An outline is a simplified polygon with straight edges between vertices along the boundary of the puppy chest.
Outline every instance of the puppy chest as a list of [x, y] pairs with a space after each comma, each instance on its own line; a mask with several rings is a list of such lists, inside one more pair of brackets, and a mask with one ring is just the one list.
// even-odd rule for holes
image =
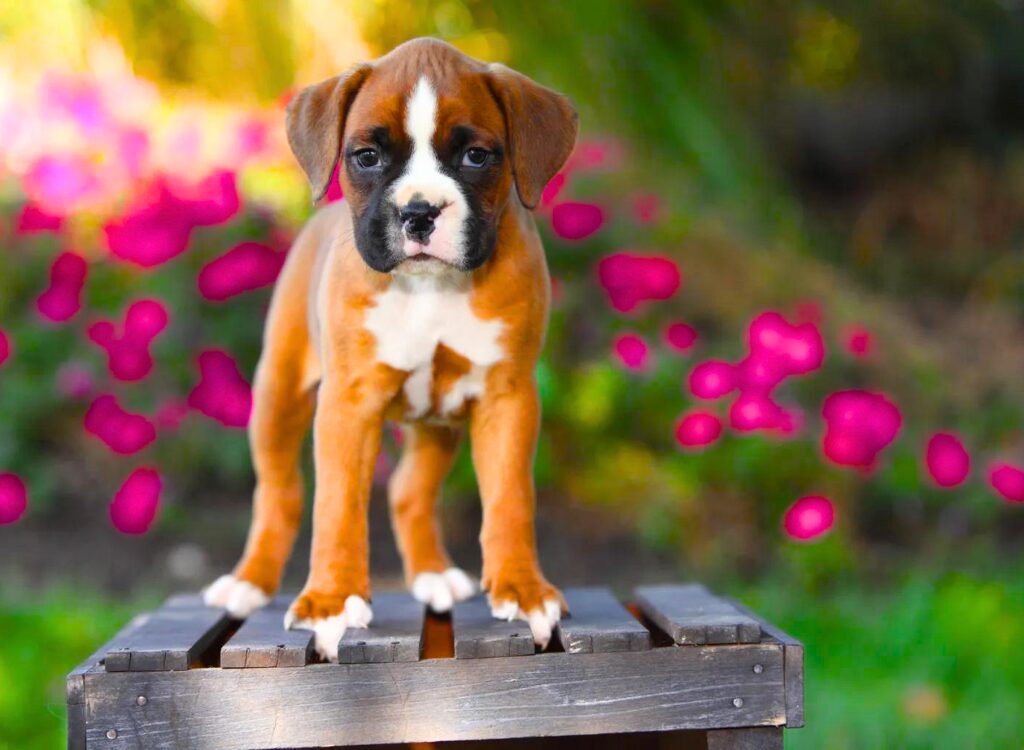
[[411, 283], [404, 279], [380, 295], [373, 307], [368, 310], [365, 324], [376, 340], [376, 356], [378, 361], [408, 373], [399, 398], [401, 417], [407, 419], [433, 418], [456, 419], [464, 416], [468, 402], [483, 394], [488, 368], [504, 357], [499, 341], [503, 325], [500, 321], [479, 319], [471, 309], [468, 292], [427, 282]]

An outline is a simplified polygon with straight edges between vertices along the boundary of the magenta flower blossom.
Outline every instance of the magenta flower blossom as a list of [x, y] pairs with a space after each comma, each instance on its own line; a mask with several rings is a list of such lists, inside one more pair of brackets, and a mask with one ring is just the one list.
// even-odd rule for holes
[[665, 342], [669, 347], [678, 352], [686, 352], [694, 346], [698, 338], [698, 332], [691, 326], [682, 322], [675, 322], [667, 326], [663, 334]]
[[989, 470], [989, 481], [992, 488], [1002, 496], [1006, 501], [1014, 503], [1024, 503], [1024, 470], [1014, 465], [1002, 462], [992, 464]]
[[122, 533], [132, 535], [145, 534], [151, 526], [159, 509], [162, 486], [162, 478], [157, 468], [143, 467], [134, 470], [116, 493], [109, 507], [109, 516], [114, 527]]
[[613, 349], [620, 362], [628, 369], [636, 371], [646, 369], [649, 363], [650, 350], [643, 338], [634, 334], [624, 334], [617, 337], [614, 342]]
[[221, 301], [242, 293], [273, 284], [279, 273], [286, 257], [285, 253], [277, 252], [265, 245], [254, 242], [245, 242], [237, 245], [223, 255], [211, 261], [200, 271], [197, 282], [200, 293], [208, 300]]
[[237, 215], [240, 209], [240, 201], [235, 173], [227, 170], [218, 170], [196, 183], [189, 184], [176, 180], [168, 181], [167, 186], [175, 201], [192, 226], [211, 226], [225, 223]]
[[552, 178], [542, 191], [540, 202], [540, 207], [547, 207], [554, 203], [565, 186], [567, 181], [567, 176], [565, 172], [559, 172]]
[[126, 312], [121, 334], [118, 335], [114, 324], [109, 321], [96, 322], [88, 330], [89, 339], [107, 351], [108, 359], [108, 368], [112, 376], [121, 381], [136, 381], [145, 378], [152, 370], [153, 360], [149, 349], [153, 340], [166, 328], [169, 318], [165, 307], [161, 302], [154, 300], [141, 300], [131, 304]]
[[27, 508], [27, 489], [21, 478], [12, 473], [0, 473], [0, 526], [14, 523], [19, 520]]
[[597, 268], [599, 281], [604, 288], [613, 307], [620, 312], [630, 312], [643, 302], [669, 299], [675, 294], [681, 284], [681, 274], [676, 264], [670, 259], [657, 256], [645, 256], [624, 252], [610, 255], [600, 260]]
[[939, 487], [948, 488], [956, 487], [965, 481], [970, 471], [970, 457], [959, 438], [953, 434], [940, 432], [931, 436], [927, 443], [925, 460], [928, 472], [933, 480]]
[[141, 450], [154, 441], [156, 437], [155, 426], [143, 415], [126, 412], [119, 404], [115, 396], [107, 394], [96, 398], [85, 414], [84, 425], [86, 431], [100, 439], [114, 452], [123, 455], [130, 455]]
[[779, 360], [767, 357], [750, 355], [734, 366], [738, 387], [745, 392], [757, 392], [763, 394], [770, 394], [775, 388], [788, 374]]
[[786, 512], [783, 519], [783, 527], [785, 531], [791, 538], [801, 541], [809, 541], [820, 537], [825, 534], [834, 526], [835, 512], [832, 502], [828, 499], [820, 496], [808, 496], [798, 499]]
[[837, 464], [868, 469], [872, 468], [879, 453], [893, 441], [900, 430], [902, 418], [898, 408], [883, 395], [864, 391], [851, 390], [832, 393], [824, 402], [822, 413], [827, 425], [822, 445], [825, 456]]
[[183, 252], [187, 248], [193, 226], [180, 204], [163, 185], [158, 185], [132, 206], [126, 215], [108, 222], [103, 228], [109, 250], [116, 257], [145, 268], [154, 267], [170, 260]]
[[88, 264], [84, 258], [72, 252], [62, 252], [55, 260], [50, 269], [50, 285], [37, 299], [37, 309], [42, 316], [54, 322], [64, 322], [75, 316], [81, 308], [81, 293], [84, 287], [88, 273]]
[[33, 203], [29, 202], [23, 205], [16, 220], [15, 229], [18, 235], [24, 235], [43, 232], [51, 232], [56, 233], [60, 231], [63, 225], [63, 217], [59, 215], [49, 214]]
[[2, 366], [8, 359], [10, 357], [12, 348], [7, 334], [0, 328], [0, 366]]
[[339, 159], [335, 166], [330, 179], [325, 197], [325, 203], [331, 203], [343, 199], [343, 190], [340, 181], [340, 177], [341, 159]]
[[783, 423], [783, 410], [767, 395], [755, 392], [742, 392], [731, 406], [729, 412], [730, 426], [740, 432], [746, 432], [758, 430], [767, 430], [779, 428]]
[[50, 215], [63, 216], [88, 206], [102, 194], [102, 187], [93, 164], [82, 155], [45, 155], [35, 162], [24, 177], [22, 186], [27, 196], [43, 211]]
[[717, 416], [709, 412], [701, 411], [695, 411], [684, 415], [677, 424], [675, 435], [678, 444], [685, 448], [701, 448], [714, 442], [721, 436], [723, 429], [721, 421]]
[[789, 324], [778, 312], [768, 311], [757, 316], [751, 323], [748, 330], [749, 349], [752, 357], [762, 362], [768, 367], [784, 375], [800, 375], [812, 372], [820, 368], [824, 359], [824, 344], [820, 333], [816, 325], [809, 322], [796, 325]]
[[721, 398], [736, 389], [736, 380], [734, 368], [731, 364], [718, 360], [708, 360], [697, 365], [692, 371], [689, 377], [689, 387], [692, 394], [698, 398], [711, 400]]
[[205, 415], [230, 427], [245, 427], [248, 422], [252, 405], [251, 387], [243, 377], [234, 359], [221, 350], [207, 350], [200, 354], [198, 360], [201, 375], [200, 381], [190, 393], [188, 399], [188, 404]]
[[871, 332], [863, 326], [850, 326], [844, 333], [844, 345], [848, 353], [856, 357], [862, 357], [869, 356], [873, 348], [873, 338]]
[[552, 210], [551, 221], [553, 231], [561, 238], [574, 241], [583, 239], [593, 234], [600, 229], [605, 220], [604, 211], [598, 206], [593, 204], [576, 202], [563, 202], [555, 205]]

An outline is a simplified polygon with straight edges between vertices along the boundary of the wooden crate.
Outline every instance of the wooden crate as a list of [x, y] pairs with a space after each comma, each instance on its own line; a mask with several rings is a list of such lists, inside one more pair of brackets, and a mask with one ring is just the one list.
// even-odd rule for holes
[[67, 677], [69, 748], [239, 750], [444, 742], [477, 743], [515, 738], [529, 746], [747, 748], [782, 748], [782, 728], [803, 726], [803, 645], [733, 602], [711, 594], [701, 585], [638, 586], [628, 610], [603, 588], [567, 589], [571, 615], [561, 623], [547, 652], [536, 654], [527, 625], [493, 620], [482, 597], [457, 605], [449, 618], [429, 615], [406, 594], [375, 595], [371, 628], [347, 632], [339, 645], [339, 665], [317, 661], [309, 632], [283, 630], [282, 619], [290, 597], [280, 597], [241, 624], [202, 604], [198, 595], [175, 595], [155, 612], [137, 617]]

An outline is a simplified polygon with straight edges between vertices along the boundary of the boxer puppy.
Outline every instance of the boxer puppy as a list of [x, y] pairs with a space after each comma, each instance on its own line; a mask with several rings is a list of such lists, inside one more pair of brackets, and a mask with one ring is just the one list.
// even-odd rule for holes
[[250, 444], [257, 479], [253, 517], [245, 550], [233, 573], [217, 580], [205, 593], [206, 601], [241, 618], [267, 603], [276, 590], [299, 526], [304, 501], [299, 451], [312, 421], [316, 478], [310, 571], [306, 584], [286, 616], [287, 627], [314, 630], [317, 652], [333, 661], [345, 629], [366, 627], [371, 621], [367, 503], [385, 419], [401, 422], [405, 451], [388, 485], [392, 522], [414, 597], [441, 613], [474, 593], [473, 580], [452, 564], [443, 544], [434, 506], [466, 425], [483, 506], [481, 583], [496, 618], [527, 620], [537, 644], [544, 648], [565, 606], [561, 594], [540, 571], [535, 543], [533, 465], [541, 413], [534, 373], [545, 335], [550, 286], [545, 257], [530, 210], [574, 148], [577, 116], [566, 98], [501, 65], [480, 62], [435, 39], [417, 39], [401, 45], [386, 56], [299, 92], [287, 109], [287, 134], [292, 150], [309, 179], [315, 199], [323, 197], [337, 163], [345, 199], [318, 210], [296, 239], [275, 289], [265, 329], [264, 347], [254, 380]]

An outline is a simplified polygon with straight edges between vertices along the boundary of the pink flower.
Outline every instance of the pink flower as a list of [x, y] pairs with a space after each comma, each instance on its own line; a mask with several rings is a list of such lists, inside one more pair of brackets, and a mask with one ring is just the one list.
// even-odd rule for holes
[[668, 346], [676, 351], [681, 352], [687, 351], [694, 346], [698, 338], [698, 334], [696, 330], [688, 324], [681, 322], [676, 322], [669, 325], [664, 332], [664, 339]]
[[59, 215], [52, 215], [44, 211], [36, 205], [30, 202], [23, 205], [16, 221], [16, 232], [21, 235], [43, 232], [59, 232], [63, 224], [63, 217]]
[[786, 511], [783, 521], [784, 530], [791, 538], [801, 541], [807, 541], [818, 538], [828, 532], [834, 526], [835, 514], [834, 507], [831, 501], [824, 497], [818, 496], [808, 496], [799, 499]]
[[715, 399], [720, 398], [734, 390], [736, 386], [733, 366], [726, 362], [718, 360], [708, 360], [697, 365], [690, 374], [689, 381], [689, 387], [692, 394], [700, 399]]
[[236, 246], [221, 256], [208, 263], [200, 272], [198, 278], [198, 288], [203, 297], [210, 300], [221, 301], [241, 293], [257, 289], [274, 283], [284, 262], [286, 255], [261, 244], [253, 242], [244, 242]]
[[81, 293], [84, 287], [88, 273], [88, 264], [84, 258], [74, 253], [64, 252], [57, 257], [51, 267], [49, 287], [37, 297], [37, 309], [41, 315], [55, 322], [64, 322], [75, 316], [81, 308]]
[[779, 359], [750, 355], [735, 365], [739, 387], [745, 392], [755, 391], [765, 394], [770, 393], [785, 377], [787, 373]]
[[82, 155], [46, 155], [37, 160], [30, 168], [23, 180], [23, 188], [27, 196], [43, 211], [51, 215], [64, 216], [89, 205], [101, 192], [101, 184], [95, 172], [93, 164]]
[[1008, 463], [995, 463], [989, 469], [989, 481], [992, 487], [1008, 502], [1019, 503], [1024, 503], [1024, 470]]
[[678, 267], [671, 259], [655, 256], [645, 256], [628, 253], [614, 253], [600, 260], [597, 267], [599, 281], [604, 288], [613, 307], [620, 312], [631, 312], [641, 303], [652, 300], [665, 300], [671, 298], [680, 287], [681, 277]]
[[136, 381], [144, 378], [152, 371], [153, 360], [149, 350], [151, 343], [168, 325], [168, 314], [163, 304], [155, 300], [139, 300], [128, 307], [120, 336], [116, 333], [115, 325], [109, 321], [99, 321], [88, 328], [89, 339], [107, 351], [109, 372], [117, 379], [124, 381]]
[[723, 428], [721, 421], [717, 416], [708, 412], [697, 411], [684, 415], [677, 424], [675, 435], [677, 441], [683, 448], [696, 448], [708, 445], [716, 441], [721, 435]]
[[603, 210], [598, 206], [593, 204], [573, 202], [557, 203], [552, 210], [551, 222], [553, 231], [560, 237], [569, 240], [581, 240], [591, 235], [600, 229], [605, 219]]
[[660, 207], [660, 200], [657, 195], [650, 193], [641, 193], [634, 196], [630, 201], [633, 216], [636, 221], [642, 224], [649, 224], [654, 222], [659, 216], [661, 212]]
[[0, 367], [9, 359], [11, 352], [11, 347], [9, 339], [6, 333], [0, 328]]
[[625, 334], [619, 336], [615, 339], [613, 347], [616, 355], [624, 366], [631, 370], [642, 370], [646, 368], [649, 362], [649, 348], [646, 342], [640, 337], [634, 334]]
[[116, 493], [109, 507], [110, 519], [115, 528], [122, 533], [132, 535], [140, 535], [146, 533], [152, 525], [159, 507], [162, 488], [162, 479], [157, 469], [150, 467], [143, 467], [134, 470]]
[[343, 190], [341, 186], [339, 172], [341, 165], [341, 158], [333, 169], [331, 178], [328, 184], [328, 189], [325, 196], [327, 204], [343, 199]]
[[748, 330], [749, 347], [751, 355], [777, 371], [786, 375], [798, 375], [810, 373], [821, 367], [824, 357], [824, 344], [820, 333], [814, 323], [791, 325], [778, 312], [768, 311], [757, 316], [751, 323]]
[[193, 226], [210, 226], [225, 223], [235, 216], [240, 210], [240, 199], [237, 187], [236, 174], [227, 170], [218, 170], [196, 183], [190, 184], [174, 180], [168, 182], [168, 187], [173, 197], [179, 204], [179, 211], [183, 212]]
[[783, 410], [769, 397], [762, 394], [750, 392], [744, 392], [732, 403], [729, 413], [730, 423], [734, 430], [744, 432], [777, 428], [783, 423]]
[[20, 519], [27, 507], [27, 490], [23, 481], [16, 475], [12, 473], [0, 473], [0, 526], [14, 523]]
[[162, 184], [158, 186], [136, 202], [123, 217], [109, 221], [103, 228], [109, 250], [116, 257], [146, 268], [157, 266], [174, 258], [187, 248], [193, 225], [189, 217], [181, 209], [181, 205]]
[[157, 434], [152, 423], [144, 416], [127, 412], [119, 405], [115, 396], [109, 394], [100, 396], [94, 400], [85, 415], [84, 424], [86, 431], [102, 440], [111, 450], [119, 454], [128, 455], [138, 452], [154, 441]]
[[869, 355], [873, 348], [873, 339], [871, 333], [865, 328], [861, 326], [851, 326], [844, 332], [844, 344], [847, 351], [854, 356], [859, 357], [864, 357]]
[[822, 411], [827, 426], [823, 441], [823, 451], [827, 458], [840, 465], [853, 466], [867, 469], [873, 466], [878, 454], [894, 440], [901, 426], [902, 418], [897, 407], [881, 394], [853, 390], [833, 393], [825, 399]]
[[931, 436], [927, 443], [926, 452], [926, 466], [931, 477], [938, 486], [948, 488], [957, 486], [964, 482], [970, 471], [970, 457], [959, 438], [952, 434], [939, 432]]
[[540, 202], [541, 207], [545, 207], [554, 203], [566, 184], [567, 177], [565, 172], [559, 172], [552, 178], [542, 191]]
[[243, 377], [235, 361], [225, 352], [218, 350], [210, 350], [200, 353], [198, 360], [201, 375], [200, 380], [188, 397], [189, 406], [229, 427], [243, 427], [247, 425], [251, 410], [252, 400], [250, 387]]

